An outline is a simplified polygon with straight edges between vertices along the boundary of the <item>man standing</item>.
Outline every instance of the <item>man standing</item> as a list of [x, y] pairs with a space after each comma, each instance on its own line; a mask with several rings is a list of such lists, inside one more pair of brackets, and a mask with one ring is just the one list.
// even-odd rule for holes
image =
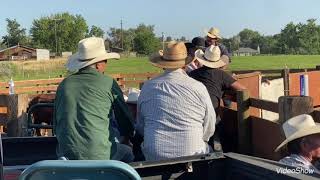
[[65, 157], [69, 159], [79, 160], [84, 159], [109, 159], [118, 152], [113, 132], [110, 126], [110, 120], [112, 116], [112, 109], [114, 112], [119, 126], [120, 134], [124, 137], [123, 144], [130, 144], [129, 137], [133, 135], [134, 130], [133, 125], [132, 118], [124, 101], [122, 92], [117, 83], [110, 77], [103, 74], [105, 70], [108, 59], [120, 59], [119, 55], [115, 53], [107, 53], [105, 49], [103, 38], [90, 37], [80, 41], [78, 45], [78, 52], [69, 58], [67, 65], [68, 70], [78, 70], [78, 72], [71, 75], [63, 80], [60, 84], [57, 91], [54, 107], [54, 132], [58, 140], [57, 151], [58, 157]]
[[230, 64], [231, 62], [231, 55], [228, 51], [226, 47], [222, 44], [220, 42], [222, 38], [220, 35], [220, 30], [217, 28], [212, 27], [207, 33], [206, 38], [206, 47], [208, 47], [212, 45], [217, 46], [218, 46], [221, 52], [221, 56], [226, 55], [224, 56], [228, 56], [225, 58], [228, 58]]
[[146, 160], [158, 160], [183, 156], [209, 153], [211, 150], [208, 144], [209, 138], [213, 135], [215, 128], [215, 113], [208, 92], [203, 84], [189, 77], [184, 70], [181, 69], [191, 62], [193, 58], [187, 56], [187, 51], [184, 43], [170, 42], [164, 50], [154, 54], [150, 58], [151, 63], [157, 67], [163, 68], [166, 71], [161, 75], [145, 83], [142, 88], [138, 101], [138, 117], [137, 132], [144, 135], [144, 141], [142, 149], [144, 153]]

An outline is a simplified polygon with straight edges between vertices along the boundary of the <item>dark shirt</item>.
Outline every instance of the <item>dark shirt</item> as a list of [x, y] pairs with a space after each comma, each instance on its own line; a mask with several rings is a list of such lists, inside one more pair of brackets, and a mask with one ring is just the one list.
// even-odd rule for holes
[[219, 48], [221, 52], [221, 56], [224, 55], [228, 56], [229, 57], [229, 61], [231, 64], [231, 54], [229, 53], [227, 48], [225, 48], [227, 47], [222, 44], [221, 45], [220, 43]]
[[189, 75], [193, 78], [203, 83], [206, 87], [209, 93], [214, 108], [217, 109], [220, 105], [220, 99], [221, 99], [224, 92], [224, 90], [229, 89], [231, 86], [236, 80], [230, 75], [224, 71], [220, 69], [216, 68], [211, 68], [204, 66], [200, 68], [192, 71]]

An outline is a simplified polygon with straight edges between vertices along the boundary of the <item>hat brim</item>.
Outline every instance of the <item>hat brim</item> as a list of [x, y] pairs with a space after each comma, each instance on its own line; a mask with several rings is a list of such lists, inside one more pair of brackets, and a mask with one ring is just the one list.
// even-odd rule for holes
[[120, 59], [120, 55], [117, 53], [107, 53], [107, 52], [104, 54], [94, 58], [87, 61], [82, 61], [81, 62], [80, 57], [78, 52], [68, 58], [68, 60], [66, 66], [69, 71], [75, 71], [85, 67], [96, 63], [102, 61], [112, 59]]
[[229, 64], [229, 60], [228, 56], [222, 55], [224, 56], [221, 56], [219, 60], [215, 61], [209, 61], [204, 58], [204, 54], [202, 50], [201, 51], [200, 49], [195, 52], [195, 59], [196, 59], [202, 64], [205, 66], [212, 68], [219, 68]]
[[320, 133], [320, 124], [318, 123], [316, 123], [316, 125], [312, 127], [303, 129], [298, 131], [287, 138], [275, 149], [275, 152], [279, 151], [282, 148], [290, 142], [296, 139], [304, 137], [309, 135], [316, 134]]
[[208, 37], [213, 38], [222, 39], [222, 37], [218, 35], [213, 35], [208, 32], [207, 31], [207, 36], [210, 36]]
[[183, 59], [177, 60], [172, 61], [164, 59], [163, 58], [162, 54], [160, 54], [159, 52], [151, 55], [149, 59], [152, 65], [153, 65], [160, 68], [172, 68], [170, 69], [177, 68], [181, 68], [187, 65], [193, 61], [194, 59], [192, 57], [188, 56], [187, 57]]

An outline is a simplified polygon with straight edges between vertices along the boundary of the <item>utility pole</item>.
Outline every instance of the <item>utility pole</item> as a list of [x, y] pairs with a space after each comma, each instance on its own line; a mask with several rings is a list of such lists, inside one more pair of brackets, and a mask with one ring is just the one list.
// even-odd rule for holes
[[164, 32], [162, 32], [162, 50], [164, 50]]
[[52, 19], [55, 23], [55, 39], [56, 49], [55, 53], [57, 54], [55, 54], [57, 57], [58, 51], [58, 46], [57, 33], [57, 21], [61, 20], [59, 19]]
[[123, 50], [123, 25], [122, 18], [120, 23], [121, 25], [121, 47]]

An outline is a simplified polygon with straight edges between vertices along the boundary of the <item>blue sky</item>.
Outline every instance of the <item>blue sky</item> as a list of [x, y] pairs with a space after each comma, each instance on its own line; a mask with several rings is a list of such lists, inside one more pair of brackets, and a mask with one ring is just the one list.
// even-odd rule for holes
[[[213, 26], [218, 27], [221, 31], [222, 37], [230, 37], [236, 34], [243, 29], [247, 28], [259, 31], [261, 34], [268, 35], [279, 33], [284, 26], [291, 21], [295, 23], [304, 22], [310, 18], [320, 18], [320, 0], [314, 0], [218, 0], [160, 0], [156, 1], [150, 0], [52, 0], [31, 0], [27, 1], [14, 0], [0, 2], [0, 36], [6, 35], [6, 18], [15, 19], [25, 28], [29, 31], [33, 20], [42, 16], [47, 16], [55, 13], [66, 12], [73, 14], [80, 14], [86, 19], [89, 26], [96, 25], [106, 31], [111, 27], [120, 27], [120, 19], [123, 19], [124, 28], [130, 28], [142, 23], [155, 25], [156, 34], [160, 36], [161, 32], [174, 37], [178, 37], [185, 36], [190, 39], [195, 36], [204, 35], [203, 31]], [[319, 25], [319, 20], [316, 21]]]

